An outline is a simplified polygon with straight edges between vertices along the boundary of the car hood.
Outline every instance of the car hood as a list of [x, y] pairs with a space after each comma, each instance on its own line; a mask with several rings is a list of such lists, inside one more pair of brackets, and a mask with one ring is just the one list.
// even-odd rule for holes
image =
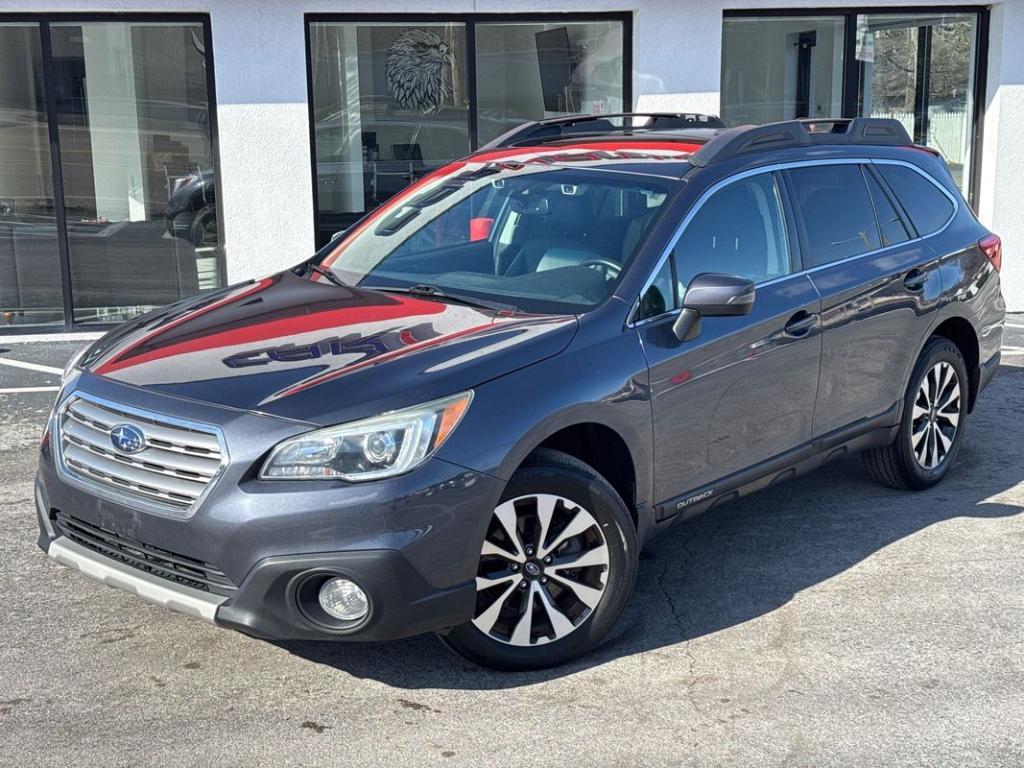
[[561, 352], [571, 340], [578, 323], [573, 315], [539, 315], [488, 310], [442, 301], [336, 285], [316, 276], [309, 278], [286, 272], [176, 304], [140, 317], [104, 337], [89, 350], [81, 365], [88, 373], [162, 394], [320, 424], [341, 423], [462, 391]]

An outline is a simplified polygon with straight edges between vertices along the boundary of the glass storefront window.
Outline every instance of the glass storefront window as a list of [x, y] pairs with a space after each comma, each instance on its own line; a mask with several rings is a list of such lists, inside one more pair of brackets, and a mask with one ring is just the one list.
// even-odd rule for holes
[[[469, 17], [459, 21], [314, 21], [309, 24], [309, 59], [316, 173], [317, 241], [320, 245], [414, 181], [441, 166], [468, 153], [524, 121], [580, 112], [618, 112], [627, 107], [627, 66], [624, 60], [625, 22], [615, 19], [588, 21], [558, 20], [490, 21]], [[471, 88], [470, 72], [475, 76], [476, 89]]]
[[915, 142], [938, 150], [944, 157], [956, 182], [965, 193], [970, 191], [976, 98], [974, 91], [977, 65], [978, 14], [973, 12], [943, 13], [916, 13], [882, 12], [866, 14], [852, 10], [826, 16], [727, 13], [723, 20], [721, 100], [722, 119], [730, 126], [792, 119], [866, 116], [899, 119]]
[[44, 89], [39, 25], [32, 23], [1, 23], [0, 28], [0, 332], [11, 326], [64, 323], [61, 274]]
[[976, 14], [935, 14], [925, 15], [870, 14], [857, 16], [858, 110], [862, 116], [895, 118], [903, 124], [915, 141], [941, 151], [958, 185], [963, 189], [970, 174], [970, 149], [974, 108], [973, 87], [976, 62]]
[[119, 322], [149, 309], [220, 285], [213, 153], [203, 26], [195, 23], [105, 22], [51, 24], [56, 109], [63, 180], [74, 322]]
[[202, 21], [75, 21], [0, 21], [0, 332], [7, 326], [59, 325], [120, 322], [152, 308], [222, 285], [220, 241], [216, 210], [215, 153], [209, 96], [205, 29]]
[[535, 120], [569, 114], [622, 112], [624, 107], [623, 23], [618, 21], [541, 23], [480, 23], [476, 25], [476, 52], [478, 137], [481, 144], [486, 143], [526, 120]]
[[467, 154], [470, 148], [468, 98], [466, 76], [466, 33], [464, 24], [448, 23], [368, 24], [360, 23], [312, 23], [310, 30], [313, 114], [317, 176], [318, 238], [321, 243], [422, 176], [455, 158]]
[[776, 18], [754, 17], [726, 17], [723, 21], [721, 99], [722, 119], [729, 125], [757, 124], [799, 118], [839, 117], [842, 113], [844, 43], [844, 16], [786, 16]]

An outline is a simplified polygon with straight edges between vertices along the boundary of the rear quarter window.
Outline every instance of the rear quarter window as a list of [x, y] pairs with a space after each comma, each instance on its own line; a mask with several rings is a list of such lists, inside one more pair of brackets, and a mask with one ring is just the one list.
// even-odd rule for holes
[[935, 184], [908, 166], [879, 163], [875, 166], [899, 200], [915, 228], [919, 236], [925, 236], [933, 233], [943, 227], [953, 214], [954, 206], [950, 199], [937, 188]]

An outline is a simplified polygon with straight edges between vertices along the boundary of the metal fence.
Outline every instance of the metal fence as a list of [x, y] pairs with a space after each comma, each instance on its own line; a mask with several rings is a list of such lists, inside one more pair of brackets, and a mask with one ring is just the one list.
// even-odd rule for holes
[[[929, 112], [927, 145], [939, 150], [950, 165], [962, 166], [966, 158], [969, 121], [967, 111], [962, 109], [954, 111], [936, 109]], [[872, 117], [883, 118], [893, 118], [902, 123], [912, 137], [914, 132], [914, 113], [910, 111], [873, 112]]]

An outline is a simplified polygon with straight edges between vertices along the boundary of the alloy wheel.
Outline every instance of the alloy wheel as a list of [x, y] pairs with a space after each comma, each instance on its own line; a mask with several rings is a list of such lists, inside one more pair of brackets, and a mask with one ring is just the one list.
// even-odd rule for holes
[[961, 389], [956, 371], [949, 362], [942, 361], [935, 364], [923, 378], [912, 407], [911, 447], [917, 463], [927, 470], [934, 470], [944, 461], [954, 443], [959, 425], [961, 410]]
[[581, 626], [592, 614], [604, 595], [609, 566], [609, 550], [601, 527], [589, 511], [567, 498], [549, 494], [532, 494], [505, 501], [496, 508], [483, 543], [476, 582], [477, 600], [474, 624], [478, 630], [491, 638], [513, 646], [528, 647], [561, 639]]

